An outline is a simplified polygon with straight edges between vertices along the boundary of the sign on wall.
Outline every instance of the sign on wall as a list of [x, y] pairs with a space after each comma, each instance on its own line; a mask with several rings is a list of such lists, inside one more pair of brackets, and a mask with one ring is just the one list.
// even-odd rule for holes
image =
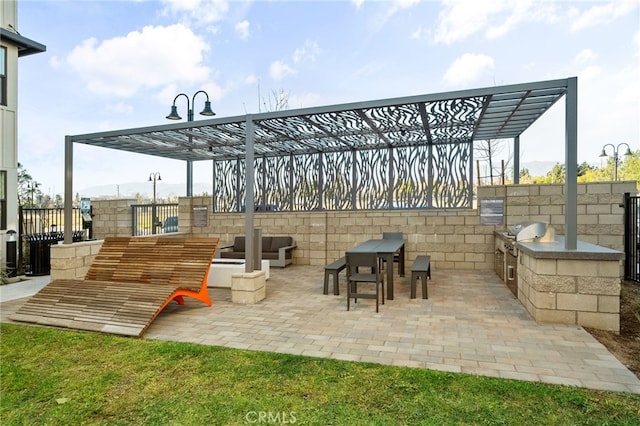
[[208, 227], [208, 206], [193, 206], [193, 227]]
[[502, 225], [504, 222], [504, 204], [505, 202], [504, 197], [484, 197], [479, 200], [480, 222], [481, 225]]

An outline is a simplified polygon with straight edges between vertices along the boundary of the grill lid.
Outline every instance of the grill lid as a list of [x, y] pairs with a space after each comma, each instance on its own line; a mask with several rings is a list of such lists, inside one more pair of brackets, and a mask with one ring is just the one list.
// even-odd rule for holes
[[528, 221], [516, 224], [508, 228], [508, 233], [515, 236], [516, 241], [521, 241], [532, 240], [543, 237], [547, 231], [547, 224], [543, 222]]

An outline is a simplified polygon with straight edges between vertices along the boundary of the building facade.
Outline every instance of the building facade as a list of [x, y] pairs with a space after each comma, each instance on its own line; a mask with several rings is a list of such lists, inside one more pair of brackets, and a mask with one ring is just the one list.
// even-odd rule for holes
[[25, 37], [18, 30], [18, 7], [17, 0], [0, 0], [0, 242], [2, 247], [0, 261], [3, 267], [6, 263], [6, 254], [5, 249], [8, 236], [7, 231], [18, 229], [18, 200], [17, 196], [18, 174], [18, 131], [17, 126], [18, 118], [18, 61], [22, 57], [46, 51], [46, 46]]

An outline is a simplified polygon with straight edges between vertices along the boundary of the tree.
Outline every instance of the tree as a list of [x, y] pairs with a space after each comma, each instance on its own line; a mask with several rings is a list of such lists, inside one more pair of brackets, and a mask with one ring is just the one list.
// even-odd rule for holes
[[[503, 173], [502, 162], [497, 160], [497, 157], [507, 148], [507, 156], [504, 167], [505, 170], [509, 169], [511, 162], [513, 158], [513, 154], [510, 150], [507, 140], [484, 140], [474, 142], [474, 156], [481, 162], [487, 162], [487, 176], [478, 176], [480, 177], [489, 178], [490, 184], [494, 185], [494, 177], [501, 177]], [[501, 179], [498, 183], [499, 184], [503, 183]]]
[[41, 206], [40, 202], [43, 198], [43, 194], [39, 188], [41, 184], [35, 181], [21, 163], [18, 163], [17, 182], [18, 200], [18, 204], [23, 207], [34, 208]]
[[[549, 171], [543, 180], [535, 183], [564, 183], [565, 181], [566, 173], [565, 164], [556, 163], [550, 172]], [[580, 178], [596, 169], [585, 162], [577, 165], [577, 176], [579, 181], [583, 181], [585, 180]]]
[[623, 162], [619, 165], [618, 174], [618, 178], [621, 180], [632, 181], [636, 181], [640, 186], [640, 150], [631, 153], [631, 155], [623, 156]]
[[264, 99], [261, 100], [262, 104], [263, 102], [264, 110], [268, 112], [288, 110], [289, 106], [289, 93], [283, 91], [283, 89], [279, 89], [279, 91], [273, 90], [267, 100], [268, 104]]

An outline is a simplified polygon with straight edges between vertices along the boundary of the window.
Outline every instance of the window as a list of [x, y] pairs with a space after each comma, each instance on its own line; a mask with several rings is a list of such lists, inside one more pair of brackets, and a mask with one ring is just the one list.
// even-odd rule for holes
[[7, 191], [7, 171], [0, 171], [0, 229], [7, 229], [7, 195], [6, 197]]
[[0, 46], [0, 105], [7, 106], [7, 74], [6, 76], [7, 70], [7, 48]]

